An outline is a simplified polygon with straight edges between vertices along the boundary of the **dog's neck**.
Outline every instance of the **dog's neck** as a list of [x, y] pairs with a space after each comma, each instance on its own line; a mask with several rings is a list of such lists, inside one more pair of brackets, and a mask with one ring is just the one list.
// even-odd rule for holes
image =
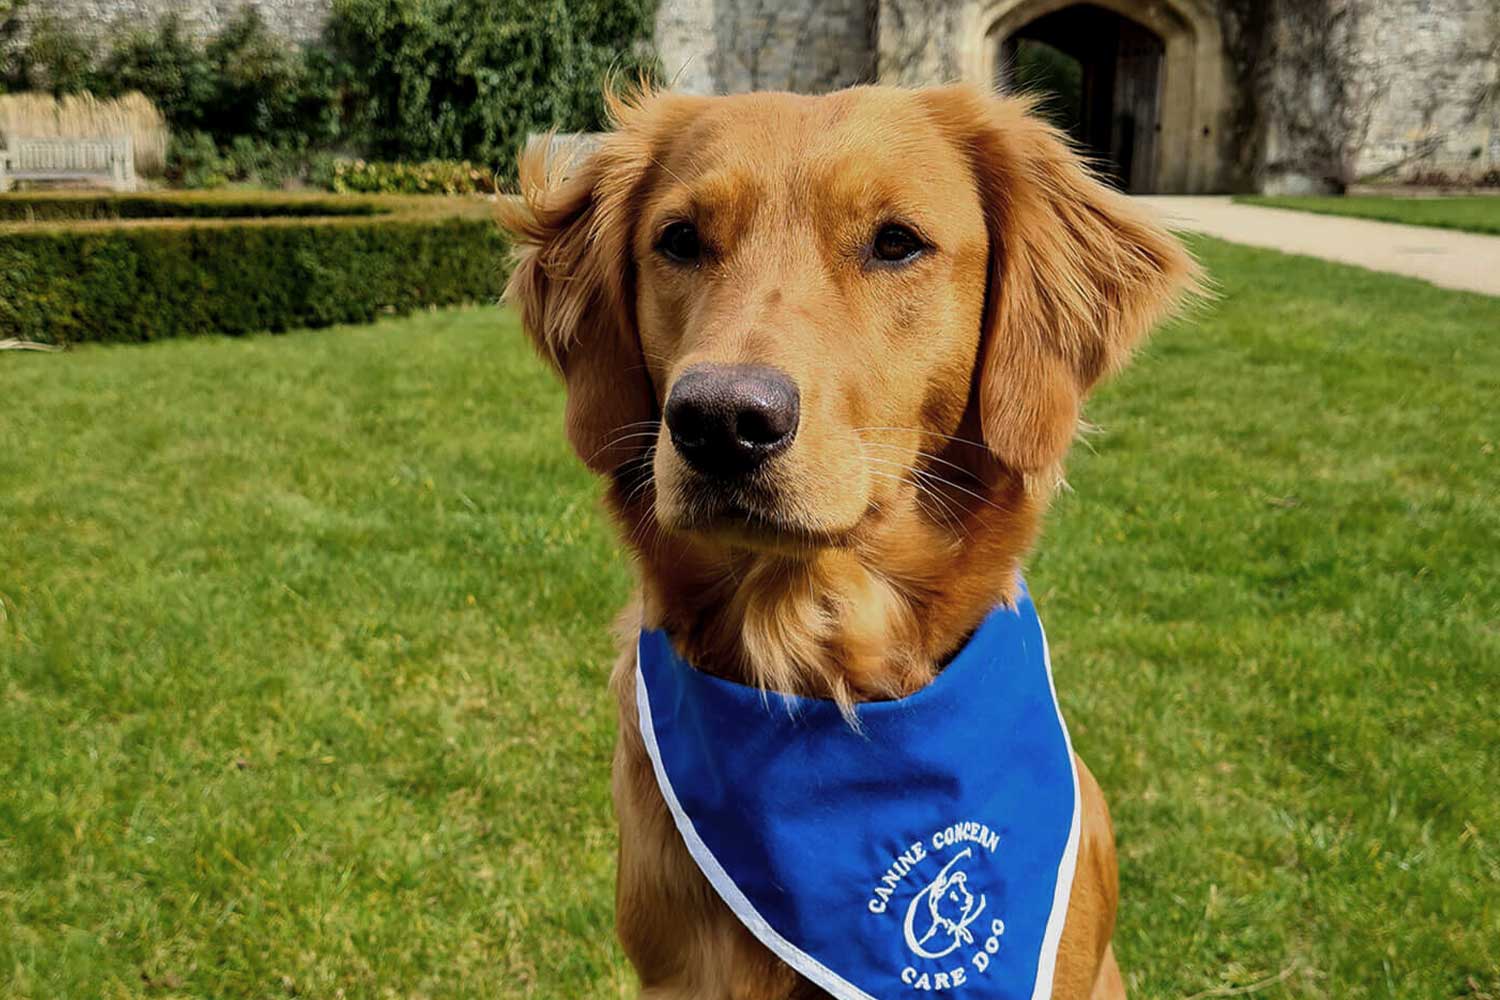
[[996, 468], [979, 491], [954, 493], [926, 508], [915, 490], [854, 536], [848, 545], [789, 554], [719, 546], [657, 529], [648, 501], [625, 508], [615, 504], [641, 562], [644, 626], [665, 629], [683, 655], [696, 666], [724, 678], [784, 693], [834, 699], [843, 704], [903, 697], [928, 683], [994, 605], [1015, 596], [1019, 564], [1036, 533], [1045, 501], [1028, 491], [1021, 476]]

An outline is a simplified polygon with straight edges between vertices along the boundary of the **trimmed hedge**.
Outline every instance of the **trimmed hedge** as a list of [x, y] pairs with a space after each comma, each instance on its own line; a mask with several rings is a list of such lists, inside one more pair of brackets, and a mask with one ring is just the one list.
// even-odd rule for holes
[[0, 196], [0, 221], [10, 222], [196, 218], [209, 219], [387, 215], [391, 210], [368, 200], [325, 198], [270, 199], [262, 197], [175, 197], [168, 195], [44, 195], [23, 194]]
[[[379, 314], [497, 298], [503, 285], [507, 247], [483, 202], [395, 199], [382, 203], [364, 199], [364, 215], [305, 217], [294, 213], [240, 220], [201, 217], [160, 221], [93, 221], [0, 225], [0, 337], [58, 344], [143, 341], [212, 333], [232, 335], [373, 320]], [[205, 214], [209, 203], [227, 207], [233, 199], [184, 198]], [[89, 199], [18, 198], [34, 204], [87, 203]], [[251, 199], [267, 213], [272, 199]], [[295, 198], [290, 203], [300, 208], [313, 202]]]

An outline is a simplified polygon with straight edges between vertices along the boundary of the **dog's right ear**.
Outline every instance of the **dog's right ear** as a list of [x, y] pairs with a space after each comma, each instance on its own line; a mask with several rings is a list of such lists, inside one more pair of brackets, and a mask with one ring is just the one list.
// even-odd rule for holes
[[657, 402], [640, 349], [634, 314], [634, 281], [631, 251], [631, 208], [650, 158], [635, 138], [616, 132], [566, 174], [548, 159], [552, 140], [534, 143], [519, 161], [521, 196], [500, 201], [497, 221], [515, 240], [515, 264], [504, 298], [519, 310], [522, 324], [540, 354], [562, 374], [567, 390], [565, 429], [573, 449], [592, 471], [611, 476], [643, 451], [650, 438], [635, 433], [640, 422], [657, 419]]
[[1150, 328], [1198, 290], [1199, 268], [1178, 240], [1127, 198], [1100, 181], [1071, 148], [1064, 135], [1034, 116], [1030, 100], [998, 98], [966, 85], [922, 92], [938, 123], [968, 157], [989, 232], [991, 262], [977, 380], [981, 425], [989, 450], [1009, 467], [1048, 480], [1056, 476], [1077, 429], [1083, 400], [1102, 378], [1120, 368]]

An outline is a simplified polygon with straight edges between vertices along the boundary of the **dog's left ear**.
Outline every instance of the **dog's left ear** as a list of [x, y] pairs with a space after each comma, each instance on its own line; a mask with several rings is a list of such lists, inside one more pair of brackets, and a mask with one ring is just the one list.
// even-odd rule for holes
[[[562, 374], [567, 390], [565, 431], [577, 455], [594, 472], [610, 476], [644, 450], [645, 434], [632, 434], [635, 423], [655, 418], [657, 405], [639, 345], [634, 312], [634, 278], [630, 247], [633, 201], [650, 158], [640, 135], [624, 127], [606, 135], [599, 148], [575, 164], [566, 176], [549, 159], [551, 141], [536, 144], [521, 157], [519, 168], [522, 195], [499, 204], [498, 221], [516, 240], [516, 262], [504, 297], [519, 310], [522, 324], [540, 354]], [[640, 119], [643, 96], [635, 106], [616, 102], [618, 113]]]
[[1122, 366], [1144, 335], [1196, 286], [1198, 268], [1179, 242], [1124, 196], [1097, 180], [1056, 130], [1033, 116], [1029, 100], [997, 98], [966, 85], [925, 92], [930, 113], [967, 156], [986, 216], [990, 262], [976, 387], [983, 435], [991, 452], [1005, 464], [1026, 474], [1057, 471], [1075, 435], [1084, 398], [1099, 379]]

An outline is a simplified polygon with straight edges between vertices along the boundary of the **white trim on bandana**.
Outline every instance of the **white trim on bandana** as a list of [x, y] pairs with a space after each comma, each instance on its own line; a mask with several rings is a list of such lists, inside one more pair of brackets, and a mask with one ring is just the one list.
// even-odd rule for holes
[[1074, 755], [1069, 732], [1058, 702], [1050, 657], [1050, 651], [1044, 628], [1039, 617], [1037, 623], [1042, 639], [1044, 661], [1053, 704], [1066, 745], [1073, 788], [1074, 807], [1069, 836], [1059, 867], [1052, 908], [1044, 934], [1032, 1000], [1051, 1000], [1056, 961], [1076, 870], [1077, 855], [1081, 833], [1081, 814], [1082, 808], [1076, 759]]
[[691, 820], [682, 809], [665, 770], [655, 736], [645, 679], [641, 671], [638, 641], [636, 678], [636, 696], [641, 734], [661, 791], [678, 830], [695, 862], [723, 901], [747, 929], [765, 946], [796, 971], [839, 1000], [877, 1000], [869, 994], [850, 983], [788, 941], [765, 920], [727, 874], [698, 834]]

